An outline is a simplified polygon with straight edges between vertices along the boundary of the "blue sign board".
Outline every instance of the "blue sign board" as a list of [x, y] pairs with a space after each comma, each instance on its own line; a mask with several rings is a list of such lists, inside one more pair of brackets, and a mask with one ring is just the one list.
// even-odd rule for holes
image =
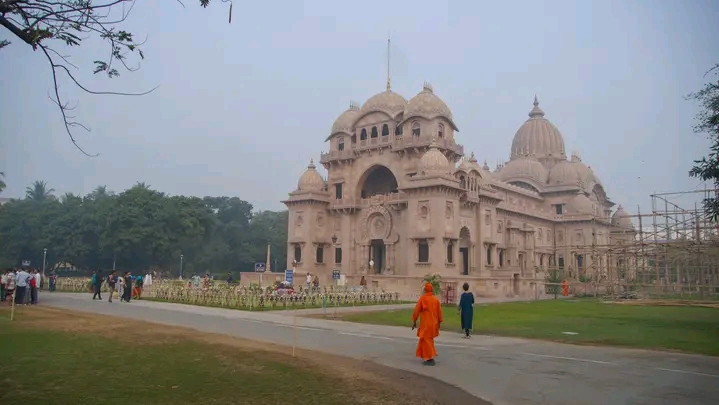
[[255, 272], [265, 272], [266, 267], [264, 262], [259, 262], [255, 263]]
[[335, 280], [339, 280], [340, 278], [340, 270], [333, 270], [332, 273], [332, 279]]
[[285, 270], [285, 280], [288, 284], [293, 285], [293, 283], [294, 273], [292, 269], [287, 269], [289, 270]]

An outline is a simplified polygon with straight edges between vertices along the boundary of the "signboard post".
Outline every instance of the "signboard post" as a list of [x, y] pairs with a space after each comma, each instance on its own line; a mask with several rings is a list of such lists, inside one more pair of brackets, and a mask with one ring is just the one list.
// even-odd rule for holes
[[338, 283], [341, 277], [340, 278], [340, 274], [341, 274], [339, 269], [334, 269], [332, 272], [332, 278], [334, 281], [335, 285], [338, 285]]
[[256, 262], [255, 265], [255, 271], [256, 273], [260, 273], [259, 276], [259, 287], [262, 287], [262, 273], [264, 273], [266, 268], [264, 262]]
[[31, 263], [31, 261], [29, 260], [22, 260], [22, 267], [29, 267]]
[[289, 285], [293, 285], [294, 277], [294, 272], [292, 269], [289, 269], [285, 270], [285, 280]]

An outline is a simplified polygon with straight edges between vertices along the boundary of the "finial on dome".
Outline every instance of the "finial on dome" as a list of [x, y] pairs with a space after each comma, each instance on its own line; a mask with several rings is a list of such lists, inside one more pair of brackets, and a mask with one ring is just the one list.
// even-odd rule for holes
[[425, 81], [423, 85], [423, 91], [433, 92], [433, 88], [430, 82], [426, 81]]
[[477, 161], [475, 157], [474, 152], [472, 152], [469, 160], [470, 163], [477, 163]]
[[529, 112], [529, 117], [532, 118], [542, 117], [546, 114], [544, 112], [540, 107], [539, 109], [539, 104], [537, 96], [535, 95], [533, 104], [534, 108]]
[[316, 165], [315, 167], [313, 159], [311, 159], [309, 164], [307, 168], [310, 169], [314, 169], [312, 170], [316, 169]]
[[485, 158], [484, 163], [483, 169], [487, 171], [490, 171], [490, 167], [489, 167], [486, 159]]
[[360, 109], [360, 105], [356, 101], [350, 100], [349, 106], [349, 110], [358, 110]]
[[429, 147], [432, 148], [438, 148], [439, 146], [438, 142], [437, 141], [437, 137], [435, 136], [433, 136]]

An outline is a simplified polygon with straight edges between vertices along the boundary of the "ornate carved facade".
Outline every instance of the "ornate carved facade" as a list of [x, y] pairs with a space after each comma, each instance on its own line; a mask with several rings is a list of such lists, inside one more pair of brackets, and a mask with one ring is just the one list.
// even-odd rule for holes
[[625, 258], [613, 257], [597, 247], [623, 243], [634, 238], [633, 226], [627, 214], [620, 207], [611, 215], [614, 203], [609, 200], [597, 176], [575, 155], [567, 159], [562, 134], [545, 116], [536, 99], [528, 119], [518, 130], [512, 143], [509, 162], [491, 171], [487, 164], [480, 166], [474, 156], [465, 157], [463, 147], [454, 140], [458, 129], [449, 108], [426, 83], [422, 91], [408, 101], [389, 89], [372, 97], [360, 107], [354, 104], [337, 118], [327, 139], [330, 151], [321, 155], [320, 162], [328, 171], [327, 180], [323, 179], [312, 162], [285, 203], [289, 210], [288, 265], [301, 273], [312, 272], [328, 282], [334, 269], [338, 269], [354, 283], [362, 274], [378, 286], [399, 289], [404, 285], [415, 290], [419, 279], [429, 273], [440, 273], [446, 281], [471, 281], [474, 290], [487, 295], [517, 295], [536, 287], [549, 267], [561, 269], [566, 276], [604, 278]]

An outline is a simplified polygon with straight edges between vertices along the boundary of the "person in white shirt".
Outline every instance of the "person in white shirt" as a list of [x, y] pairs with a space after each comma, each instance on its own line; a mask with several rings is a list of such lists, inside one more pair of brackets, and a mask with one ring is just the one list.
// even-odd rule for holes
[[312, 280], [312, 275], [308, 272], [306, 276], [306, 285], [309, 291], [310, 287], [311, 289], [313, 278]]
[[23, 268], [16, 273], [15, 305], [25, 305], [26, 294], [28, 286], [28, 282], [31, 277], [31, 275]]
[[11, 268], [6, 275], [5, 288], [5, 295], [3, 299], [3, 302], [8, 296], [12, 299], [14, 299], [15, 283], [15, 271]]
[[4, 301], [6, 292], [5, 290], [7, 282], [7, 275], [9, 272], [7, 269], [0, 277], [0, 301]]
[[34, 287], [31, 283], [31, 304], [37, 304], [38, 302], [38, 296], [39, 288], [41, 280], [41, 275], [39, 271], [36, 268], [31, 276], [34, 278]]

